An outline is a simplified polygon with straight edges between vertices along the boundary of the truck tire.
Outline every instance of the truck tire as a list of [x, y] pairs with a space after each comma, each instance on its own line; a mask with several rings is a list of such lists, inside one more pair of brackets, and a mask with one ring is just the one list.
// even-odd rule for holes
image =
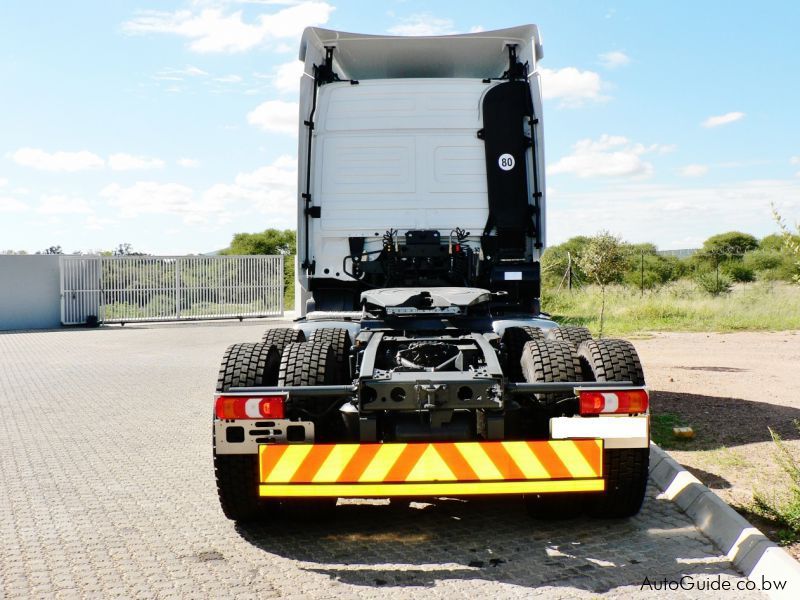
[[290, 343], [286, 345], [281, 357], [278, 381], [278, 385], [286, 386], [334, 385], [337, 368], [336, 354], [330, 344], [321, 342], [304, 342], [302, 343]]
[[606, 338], [606, 339], [584, 341], [578, 348], [578, 352], [583, 370], [586, 379], [602, 382], [623, 381], [631, 381], [633, 385], [642, 386], [646, 384], [640, 360], [634, 346], [626, 340]]
[[[334, 385], [337, 367], [335, 352], [329, 343], [318, 342], [290, 343], [284, 349], [280, 365], [279, 386]], [[282, 498], [281, 503], [288, 517], [306, 520], [321, 520], [330, 517], [337, 502], [337, 498]], [[317, 436], [322, 432], [317, 431]]]
[[[526, 343], [522, 352], [521, 367], [526, 383], [581, 381], [580, 361], [571, 344], [565, 341], [553, 340], [537, 340]], [[575, 494], [563, 493], [547, 493], [545, 494], [528, 494], [524, 497], [527, 513], [534, 518], [551, 520], [572, 518], [581, 512], [581, 497]], [[560, 400], [572, 397], [572, 391], [535, 394], [536, 400], [550, 407]], [[546, 410], [544, 414], [550, 414]]]
[[[258, 495], [259, 476], [258, 471], [258, 457], [254, 455], [217, 455], [216, 450], [216, 440], [213, 433], [213, 461], [219, 499], [222, 510], [226, 517], [235, 521], [243, 522], [256, 520], [260, 517], [266, 504]], [[234, 387], [243, 387], [269, 385], [276, 385], [280, 360], [279, 354], [275, 346], [258, 343], [233, 344], [226, 350], [221, 364], [216, 387], [216, 392], [225, 392]]]
[[305, 337], [302, 330], [284, 327], [272, 328], [266, 330], [262, 337], [262, 343], [273, 345], [278, 349], [279, 353], [282, 353], [284, 347], [289, 343], [305, 342]]
[[591, 498], [587, 507], [590, 515], [599, 518], [624, 518], [632, 516], [638, 513], [643, 503], [646, 491], [649, 469], [649, 448], [633, 448], [629, 449], [605, 449], [603, 455], [603, 471], [606, 484], [606, 490], [595, 498]]
[[[520, 362], [521, 370], [525, 381], [530, 383], [582, 381], [582, 375], [580, 363], [578, 356], [570, 343], [556, 340], [537, 340], [528, 342], [524, 346]], [[571, 390], [564, 392], [554, 392], [543, 394], [534, 394], [537, 399], [546, 403], [551, 403], [574, 395]]]
[[[603, 471], [606, 482], [606, 490], [588, 502], [588, 512], [593, 516], [601, 518], [623, 518], [632, 516], [638, 513], [645, 498], [649, 467], [649, 448], [632, 448], [628, 449], [605, 449], [603, 455]], [[585, 373], [596, 381], [630, 381], [635, 385], [640, 386], [646, 384], [640, 360], [634, 346], [626, 340], [614, 339], [602, 339], [583, 342], [578, 350]]]
[[576, 350], [582, 342], [592, 340], [592, 335], [588, 328], [573, 326], [565, 326], [563, 327], [557, 327], [549, 330], [546, 335], [546, 339], [564, 341], [570, 343]]
[[523, 375], [520, 366], [520, 361], [522, 356], [523, 348], [527, 342], [537, 340], [544, 341], [544, 333], [540, 328], [529, 326], [516, 326], [506, 328], [502, 337], [502, 344], [505, 351], [506, 361], [506, 370], [505, 374], [511, 382], [518, 382], [523, 381]]
[[241, 343], [229, 346], [224, 354], [217, 380], [216, 392], [225, 392], [234, 387], [267, 386], [277, 385], [280, 362], [280, 357], [277, 349], [273, 346], [262, 343]]
[[352, 381], [350, 370], [350, 354], [351, 342], [348, 330], [343, 328], [322, 328], [314, 331], [308, 339], [309, 344], [318, 342], [330, 344], [335, 354], [336, 358], [337, 371], [336, 376], [336, 383], [348, 383]]

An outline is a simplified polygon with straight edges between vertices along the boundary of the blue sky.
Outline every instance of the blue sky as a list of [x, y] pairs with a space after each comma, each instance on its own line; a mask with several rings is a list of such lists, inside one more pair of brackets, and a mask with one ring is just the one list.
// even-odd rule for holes
[[6, 0], [0, 4], [0, 249], [36, 251], [57, 244], [69, 251], [113, 248], [123, 242], [150, 253], [197, 253], [225, 247], [235, 232], [294, 226], [297, 47], [303, 27], [310, 24], [366, 33], [439, 34], [538, 23], [544, 39], [543, 75], [550, 244], [605, 228], [633, 242], [653, 241], [663, 248], [695, 247], [711, 234], [735, 228], [761, 236], [775, 231], [769, 208], [773, 202], [790, 221], [800, 218], [800, 38], [793, 29], [800, 20], [800, 4], [793, 2], [738, 3], [724, 2], [479, 2], [202, 0], [169, 2], [55, 2]]

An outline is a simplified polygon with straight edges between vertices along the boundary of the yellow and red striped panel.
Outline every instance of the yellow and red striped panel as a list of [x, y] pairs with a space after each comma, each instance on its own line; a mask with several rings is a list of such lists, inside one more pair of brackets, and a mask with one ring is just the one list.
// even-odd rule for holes
[[569, 491], [599, 491], [603, 489], [602, 470], [602, 440], [556, 440], [546, 441], [462, 442], [420, 443], [281, 445], [263, 445], [259, 447], [261, 496], [369, 496], [554, 492]]

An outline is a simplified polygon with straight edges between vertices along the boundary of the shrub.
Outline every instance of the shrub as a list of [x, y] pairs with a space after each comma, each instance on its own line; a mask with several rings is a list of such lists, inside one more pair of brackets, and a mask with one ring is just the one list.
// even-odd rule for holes
[[788, 251], [780, 249], [763, 248], [749, 253], [744, 257], [743, 264], [756, 272], [758, 279], [769, 281], [791, 281], [795, 270], [794, 260]]
[[784, 242], [783, 247], [793, 259], [793, 269], [792, 280], [796, 283], [800, 283], [800, 221], [795, 223], [795, 232], [792, 232], [784, 219], [773, 204], [772, 209], [774, 218], [780, 228], [782, 237]]
[[719, 273], [704, 271], [695, 276], [695, 281], [700, 289], [714, 296], [730, 293], [733, 285], [732, 279], [723, 273]]
[[738, 262], [729, 262], [722, 267], [723, 273], [733, 281], [739, 283], [746, 283], [756, 281], [755, 272], [747, 266]]
[[[788, 540], [795, 540], [800, 534], [800, 459], [794, 456], [777, 433], [770, 429], [770, 433], [775, 445], [775, 453], [776, 461], [781, 468], [789, 477], [788, 499], [780, 500], [773, 495], [768, 495], [758, 491], [754, 495], [754, 507], [757, 512], [769, 518], [786, 527], [788, 531], [782, 532], [784, 538]], [[800, 423], [795, 419], [794, 426], [800, 430]]]

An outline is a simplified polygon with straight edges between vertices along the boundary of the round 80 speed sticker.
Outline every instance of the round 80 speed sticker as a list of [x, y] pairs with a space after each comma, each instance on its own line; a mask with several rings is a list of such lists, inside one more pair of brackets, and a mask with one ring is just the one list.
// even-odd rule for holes
[[515, 165], [515, 160], [512, 154], [506, 153], [500, 155], [498, 159], [498, 165], [502, 170], [506, 171], [510, 171]]

